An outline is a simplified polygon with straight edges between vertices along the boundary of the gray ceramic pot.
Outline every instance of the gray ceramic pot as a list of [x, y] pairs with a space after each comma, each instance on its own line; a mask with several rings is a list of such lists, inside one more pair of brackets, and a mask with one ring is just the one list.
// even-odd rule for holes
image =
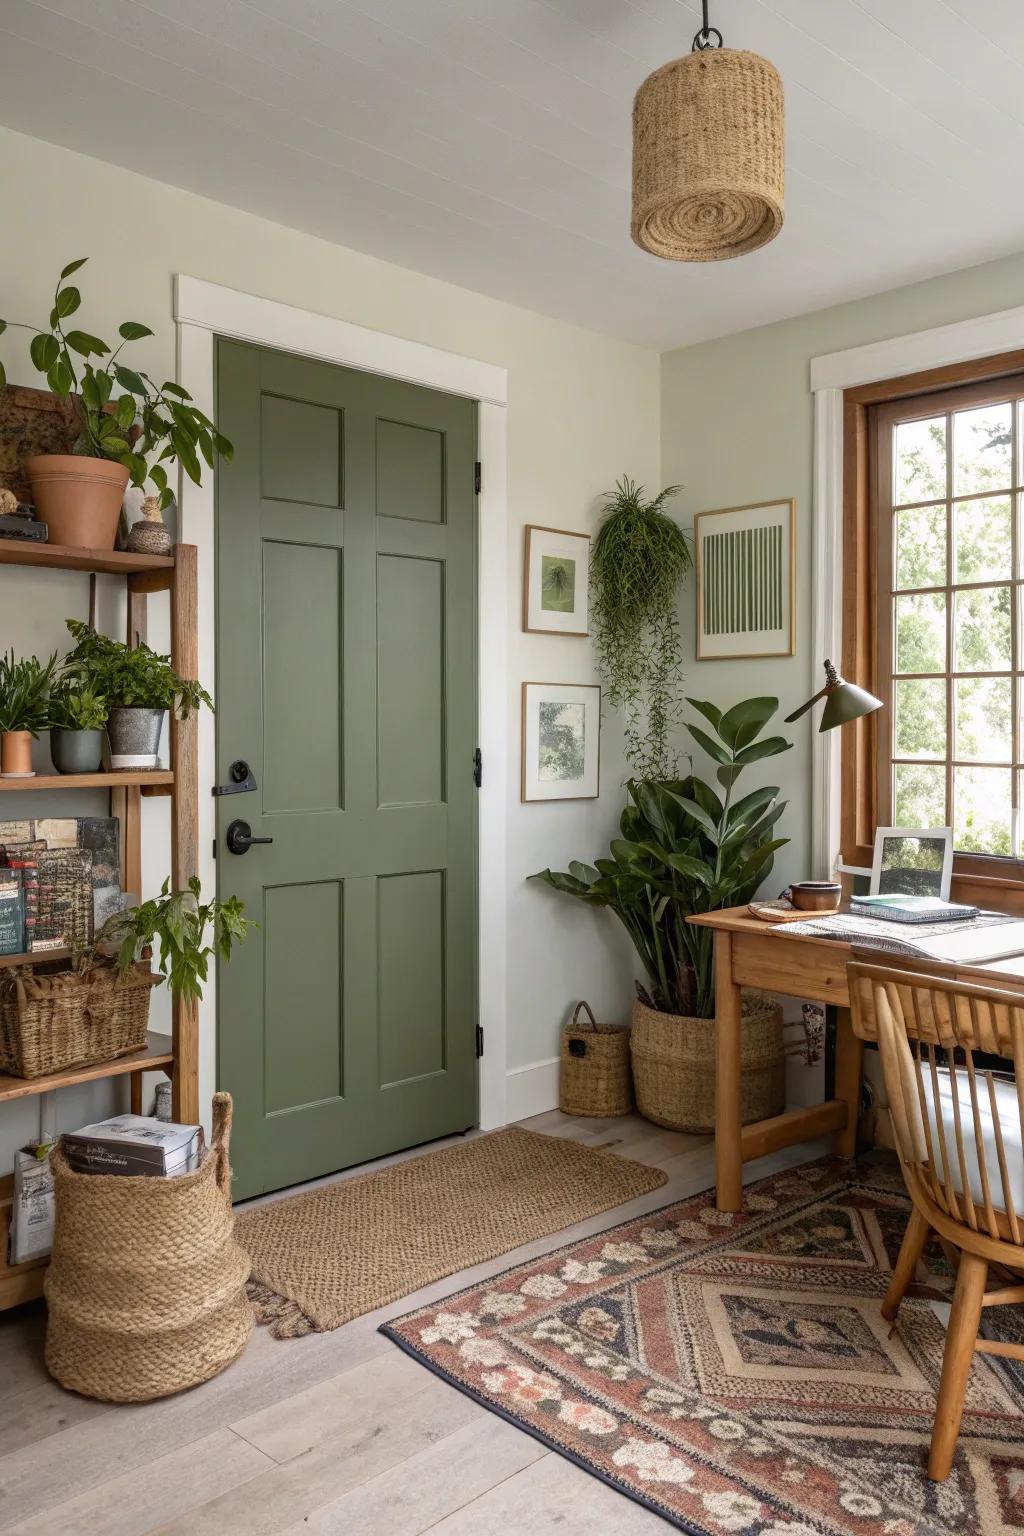
[[54, 766], [60, 774], [81, 774], [98, 772], [101, 766], [104, 734], [103, 729], [86, 729], [76, 730], [54, 727], [50, 730], [50, 750]]
[[156, 767], [164, 715], [164, 710], [136, 707], [116, 707], [109, 711], [107, 731], [112, 769], [142, 769]]

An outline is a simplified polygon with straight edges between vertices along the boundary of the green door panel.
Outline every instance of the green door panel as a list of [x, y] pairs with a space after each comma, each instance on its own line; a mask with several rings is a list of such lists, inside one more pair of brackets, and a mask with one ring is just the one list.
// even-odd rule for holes
[[440, 560], [427, 560], [392, 554], [379, 556], [377, 570], [378, 653], [378, 804], [382, 806], [440, 802], [444, 795], [445, 772], [444, 623], [444, 563]]
[[[235, 443], [235, 460], [217, 471], [217, 781], [238, 757], [250, 762], [259, 788], [217, 800], [218, 886], [241, 897], [260, 925], [218, 974], [218, 1079], [236, 1100], [232, 1151], [237, 1199], [292, 1184], [471, 1126], [476, 1121], [476, 810], [472, 768], [476, 716], [475, 501], [476, 411], [471, 401], [242, 343], [220, 341], [217, 347], [218, 424]], [[272, 842], [235, 857], [226, 850], [225, 830], [239, 816]]]

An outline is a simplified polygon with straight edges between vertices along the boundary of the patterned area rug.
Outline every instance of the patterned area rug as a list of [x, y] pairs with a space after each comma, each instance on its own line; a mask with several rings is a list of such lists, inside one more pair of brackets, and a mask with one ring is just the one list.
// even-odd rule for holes
[[[910, 1207], [895, 1163], [875, 1157], [854, 1165], [829, 1158], [748, 1187], [743, 1216], [718, 1214], [711, 1191], [563, 1249], [396, 1321], [381, 1330], [418, 1360], [493, 1410], [689, 1533], [710, 1536], [1003, 1536], [1024, 1531], [1024, 1369], [995, 1357], [975, 1356], [955, 1470], [946, 1484], [932, 1484], [924, 1473], [945, 1335], [935, 1303], [950, 1294], [950, 1272], [939, 1250], [930, 1253], [892, 1339], [879, 1311]], [[996, 1312], [1003, 1336], [1024, 1337], [1017, 1307]]]

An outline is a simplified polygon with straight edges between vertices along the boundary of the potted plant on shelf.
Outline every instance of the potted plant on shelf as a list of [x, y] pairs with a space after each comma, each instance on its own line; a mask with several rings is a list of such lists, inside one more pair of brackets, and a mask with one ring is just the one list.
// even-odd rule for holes
[[48, 726], [48, 697], [57, 667], [56, 654], [43, 664], [35, 656], [18, 659], [13, 650], [0, 655], [0, 772], [5, 777], [32, 777], [31, 742]]
[[80, 774], [97, 772], [101, 768], [106, 721], [108, 713], [106, 700], [87, 685], [77, 685], [67, 676], [60, 678], [50, 694], [49, 706], [50, 748], [54, 766], [60, 774]]
[[106, 701], [110, 767], [117, 771], [156, 768], [164, 714], [172, 708], [181, 719], [202, 705], [213, 708], [209, 693], [195, 680], [182, 679], [172, 666], [169, 657], [156, 653], [143, 643], [132, 647], [97, 632], [81, 621], [69, 619], [65, 621], [75, 643], [62, 662], [62, 679], [80, 692], [86, 689]]
[[590, 619], [595, 639], [596, 657], [608, 704], [623, 711], [626, 755], [635, 775], [643, 780], [672, 778], [678, 767], [670, 739], [671, 729], [681, 715], [682, 653], [678, 618], [679, 588], [694, 561], [686, 534], [664, 509], [681, 487], [668, 486], [652, 499], [645, 499], [644, 489], [625, 476], [606, 497], [610, 506], [593, 542], [590, 559]]
[[[628, 802], [608, 858], [596, 860], [594, 866], [573, 862], [566, 873], [546, 870], [532, 877], [596, 906], [608, 907], [625, 926], [648, 977], [634, 1004], [631, 1049], [638, 1109], [646, 1118], [675, 1129], [705, 1132], [714, 1129], [715, 1003], [713, 932], [687, 923], [687, 916], [748, 902], [770, 872], [775, 851], [787, 841], [770, 835], [786, 807], [776, 786], [766, 786], [737, 799], [733, 788], [747, 766], [790, 749], [788, 740], [760, 734], [779, 706], [776, 698], [754, 698], [723, 712], [707, 701], [687, 700], [712, 728], [713, 735], [689, 721], [686, 726], [694, 740], [716, 763], [721, 794], [696, 776], [670, 781], [632, 780], [627, 784]], [[762, 995], [745, 996], [742, 1047], [744, 1121], [771, 1117], [785, 1107], [784, 1056], [781, 1009]]]
[[[80, 432], [71, 455], [27, 455], [24, 465], [38, 513], [47, 524], [51, 543], [99, 549], [113, 549], [122, 502], [128, 482], [142, 489], [148, 480], [155, 488], [162, 509], [173, 499], [167, 467], [179, 462], [191, 480], [200, 485], [203, 461], [212, 468], [218, 455], [230, 460], [234, 449], [183, 387], [170, 380], [158, 386], [147, 373], [130, 368], [119, 359], [125, 345], [154, 335], [150, 328], [133, 320], [119, 325], [120, 344], [114, 349], [93, 334], [66, 324], [81, 306], [81, 293], [66, 280], [85, 264], [86, 257], [68, 263], [61, 271], [46, 329], [10, 322], [34, 333], [29, 348], [30, 359], [57, 396], [76, 400]], [[0, 390], [6, 386], [6, 374], [0, 365]], [[0, 333], [9, 323], [0, 320]]]

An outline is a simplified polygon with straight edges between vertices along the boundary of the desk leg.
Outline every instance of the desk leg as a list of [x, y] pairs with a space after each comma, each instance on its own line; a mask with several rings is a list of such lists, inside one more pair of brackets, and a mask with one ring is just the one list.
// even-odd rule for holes
[[848, 1118], [845, 1129], [837, 1133], [835, 1139], [835, 1151], [844, 1158], [853, 1158], [856, 1148], [864, 1042], [855, 1035], [852, 1026], [850, 1010], [846, 1008], [837, 1008], [835, 1068], [835, 1097], [847, 1103]]
[[716, 1116], [715, 1139], [717, 1206], [722, 1211], [737, 1212], [742, 1209], [741, 1086], [741, 992], [732, 975], [732, 938], [728, 932], [719, 929], [715, 935], [716, 1023]]

